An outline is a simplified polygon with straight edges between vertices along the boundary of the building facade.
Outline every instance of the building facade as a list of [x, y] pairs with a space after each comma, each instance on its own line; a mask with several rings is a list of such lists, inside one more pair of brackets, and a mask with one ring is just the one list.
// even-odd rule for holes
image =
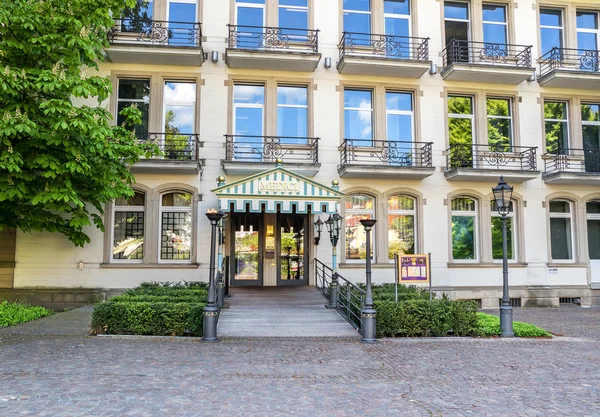
[[[136, 197], [106, 207], [106, 233], [90, 228], [92, 243], [80, 250], [60, 236], [42, 233], [1, 235], [7, 249], [0, 285], [18, 291], [46, 289], [107, 291], [132, 287], [143, 281], [208, 280], [210, 225], [204, 214], [211, 207], [228, 212], [221, 245], [231, 285], [314, 285], [314, 259], [331, 264], [332, 247], [325, 229], [317, 246], [313, 223], [338, 211], [343, 219], [338, 251], [339, 273], [350, 281], [363, 282], [366, 253], [372, 253], [374, 282], [394, 282], [393, 253], [431, 253], [433, 288], [454, 298], [480, 299], [482, 307], [498, 307], [502, 281], [502, 245], [500, 223], [491, 192], [501, 174], [514, 189], [513, 207], [508, 219], [510, 286], [515, 305], [557, 305], [561, 302], [597, 306], [600, 284], [600, 6], [596, 1], [474, 0], [153, 0], [143, 12], [117, 20], [99, 73], [112, 79], [113, 93], [106, 105], [119, 123], [118, 110], [135, 103], [145, 116], [136, 130], [139, 140], [159, 143], [164, 156], [134, 165]], [[377, 218], [372, 247], [367, 250], [361, 218]]]

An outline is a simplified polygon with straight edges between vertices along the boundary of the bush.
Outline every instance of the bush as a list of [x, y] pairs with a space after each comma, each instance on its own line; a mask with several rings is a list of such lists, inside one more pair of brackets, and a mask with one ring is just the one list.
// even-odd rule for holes
[[[497, 336], [501, 334], [500, 325], [500, 318], [494, 315], [483, 313], [477, 313], [480, 335], [485, 336]], [[516, 337], [550, 337], [552, 334], [532, 324], [520, 322], [513, 322], [513, 330]]]
[[5, 327], [24, 323], [44, 317], [54, 314], [54, 312], [43, 307], [37, 306], [31, 306], [23, 302], [10, 303], [6, 301], [0, 302], [0, 327]]
[[175, 303], [190, 302], [192, 303], [205, 302], [207, 298], [207, 292], [202, 292], [204, 293], [192, 294], [185, 293], [170, 295], [156, 295], [140, 294], [130, 295], [126, 293], [122, 295], [111, 298], [110, 301], [119, 302], [168, 302]]
[[123, 334], [146, 335], [163, 335], [180, 336], [187, 335], [202, 336], [203, 309], [206, 304], [185, 302], [181, 303], [165, 302], [124, 302], [112, 300], [95, 306], [92, 318], [92, 331], [97, 334]]

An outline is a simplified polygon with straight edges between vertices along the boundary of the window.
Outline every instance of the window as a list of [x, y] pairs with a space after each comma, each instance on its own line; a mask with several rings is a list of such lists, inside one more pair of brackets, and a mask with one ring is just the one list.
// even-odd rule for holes
[[413, 161], [412, 152], [412, 144], [414, 137], [413, 98], [411, 93], [386, 91], [386, 122], [387, 138], [391, 150], [388, 154], [388, 161], [389, 165], [402, 166], [409, 166], [418, 161]]
[[540, 26], [541, 48], [542, 56], [554, 48], [563, 48], [563, 19], [561, 10], [547, 9], [540, 9]]
[[[508, 42], [508, 26], [506, 12], [506, 6], [491, 4], [483, 4], [483, 39], [486, 48], [490, 48], [493, 50], [488, 53], [496, 54], [493, 56], [498, 56], [498, 54], [506, 54], [506, 45]], [[489, 44], [498, 44], [496, 45], [487, 45]]]
[[236, 37], [236, 44], [238, 48], [246, 48], [250, 49], [263, 47], [262, 43], [263, 27], [266, 26], [265, 17], [265, 0], [236, 0], [235, 5], [235, 17], [236, 25], [238, 25]]
[[545, 129], [546, 150], [548, 153], [559, 154], [563, 154], [569, 147], [569, 142], [568, 111], [566, 102], [544, 101]]
[[404, 254], [415, 254], [416, 242], [416, 200], [412, 197], [405, 195], [392, 196], [388, 200], [388, 259], [393, 261], [395, 253]]
[[[410, 0], [384, 0], [384, 18], [385, 34], [389, 36], [398, 36], [407, 37], [411, 36], [410, 4]], [[404, 47], [400, 56], [409, 56], [410, 51], [408, 47]]]
[[585, 168], [585, 172], [600, 172], [600, 104], [581, 103], [582, 131]]
[[549, 205], [550, 219], [551, 256], [553, 260], [573, 260], [573, 254], [572, 217], [572, 205], [569, 201], [561, 200], [552, 200]]
[[305, 86], [292, 86], [278, 85], [277, 90], [277, 133], [282, 143], [291, 144], [305, 144], [308, 136], [308, 88]]
[[492, 149], [505, 152], [509, 152], [513, 143], [512, 122], [512, 103], [511, 99], [493, 98], [486, 99], [487, 115], [487, 124], [488, 144]]
[[373, 134], [372, 127], [373, 121], [372, 90], [344, 89], [344, 137], [350, 139], [356, 139], [370, 141], [362, 146], [370, 146], [373, 139]]
[[141, 261], [144, 256], [145, 210], [145, 194], [135, 191], [135, 195], [129, 199], [121, 197], [116, 200], [113, 207], [114, 216], [112, 254], [112, 260]]
[[164, 124], [165, 134], [164, 151], [167, 158], [172, 160], [181, 159], [191, 159], [193, 146], [192, 142], [193, 138], [191, 135], [195, 132], [195, 122], [196, 86], [196, 82], [184, 82], [166, 81], [164, 84], [163, 96], [164, 102]]
[[[352, 195], [345, 198], [345, 252], [347, 261], [356, 261], [365, 260], [367, 251], [366, 244], [366, 233], [360, 221], [362, 219], [371, 219], [375, 218], [375, 199], [367, 195]], [[372, 259], [374, 251], [375, 230], [372, 231], [370, 252]]]
[[278, 27], [283, 28], [308, 29], [308, 0], [279, 0], [278, 9]]
[[161, 237], [160, 246], [160, 254], [159, 259], [172, 261], [174, 260], [189, 261], [191, 257], [192, 229], [192, 195], [184, 192], [173, 192], [162, 195], [160, 208], [161, 224], [160, 233]]
[[117, 106], [117, 124], [120, 125], [126, 120], [119, 114], [122, 110], [133, 105], [137, 106], [141, 113], [141, 124], [135, 126], [135, 132], [138, 137], [143, 136], [148, 133], [149, 127], [149, 113], [150, 91], [150, 79], [118, 79]]
[[236, 84], [234, 87], [234, 111], [233, 122], [234, 140], [237, 142], [235, 155], [241, 159], [253, 159], [262, 160], [262, 147], [264, 131], [264, 85], [248, 85]]
[[472, 167], [473, 163], [473, 157], [472, 146], [474, 142], [474, 117], [473, 98], [462, 96], [448, 96], [448, 118], [449, 140], [452, 156], [451, 162], [452, 168], [465, 167]]
[[473, 261], [478, 259], [477, 243], [478, 227], [477, 203], [474, 199], [467, 197], [459, 197], [453, 199], [451, 203], [452, 245], [452, 258], [456, 261]]
[[[492, 251], [492, 256], [494, 260], [503, 260], [503, 247], [502, 224], [502, 219], [497, 210], [496, 200], [490, 201], [491, 221]], [[516, 259], [516, 240], [515, 236], [516, 232], [516, 226], [514, 205], [515, 205], [514, 201], [511, 201], [509, 211], [506, 222], [507, 234], [507, 257], [510, 261]]]
[[587, 12], [577, 11], [576, 17], [577, 31], [577, 41], [578, 49], [585, 50], [591, 50], [596, 51], [598, 48], [598, 36], [599, 32], [598, 27], [598, 13], [594, 12]]
[[468, 42], [470, 39], [470, 24], [468, 3], [445, 1], [444, 7], [445, 46], [452, 48], [452, 53], [447, 54], [448, 63], [457, 62], [469, 62], [469, 53]]
[[370, 0], [343, 0], [343, 29], [346, 32], [361, 33], [371, 34], [371, 4]]
[[586, 204], [587, 220], [588, 245], [589, 257], [592, 261], [600, 260], [600, 201], [591, 201]]
[[196, 42], [194, 23], [197, 23], [197, 11], [196, 0], [168, 0], [167, 15], [169, 34], [168, 38], [170, 43], [181, 45], [193, 46]]

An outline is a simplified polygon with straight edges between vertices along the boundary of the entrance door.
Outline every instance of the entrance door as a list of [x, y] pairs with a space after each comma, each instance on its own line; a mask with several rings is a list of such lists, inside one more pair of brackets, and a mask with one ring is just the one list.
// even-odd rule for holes
[[588, 245], [591, 271], [591, 283], [596, 284], [600, 283], [600, 201], [591, 201], [586, 204], [587, 218]]
[[277, 281], [277, 285], [282, 286], [308, 285], [308, 255], [305, 249], [305, 239], [307, 236], [307, 216], [299, 214], [280, 214], [278, 217], [278, 248], [277, 252], [278, 263], [277, 268], [278, 272]]
[[232, 232], [231, 243], [234, 253], [231, 259], [230, 272], [231, 270], [231, 278], [230, 282], [232, 286], [262, 286], [263, 281], [262, 266], [264, 239], [262, 231], [262, 219], [260, 214], [247, 213], [233, 214], [232, 222], [233, 234]]

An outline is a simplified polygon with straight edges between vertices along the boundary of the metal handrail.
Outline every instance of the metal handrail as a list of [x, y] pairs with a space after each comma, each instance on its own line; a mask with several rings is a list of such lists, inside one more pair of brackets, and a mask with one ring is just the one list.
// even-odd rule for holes
[[364, 164], [382, 166], [421, 167], [433, 167], [432, 148], [434, 142], [420, 142], [400, 141], [378, 140], [344, 139], [339, 148], [340, 154], [340, 162], [341, 166], [356, 164]]
[[571, 71], [586, 72], [596, 72], [600, 71], [600, 51], [596, 50], [592, 50], [554, 47], [539, 59], [540, 64], [540, 77], [542, 78], [548, 75], [552, 72], [558, 69], [562, 69]]
[[228, 42], [228, 48], [246, 49], [267, 50], [310, 51], [318, 54], [318, 36], [319, 30], [279, 27], [270, 27], [243, 25], [237, 25], [227, 24], [229, 33]]
[[443, 63], [444, 69], [454, 63], [503, 65], [524, 68], [529, 68], [532, 66], [531, 45], [526, 45], [504, 44], [488, 42], [480, 42], [452, 39], [443, 51]]
[[199, 134], [168, 133], [144, 133], [136, 135], [140, 144], [149, 143], [156, 145], [163, 152], [158, 156], [152, 159], [180, 160], [195, 161], [199, 160], [200, 148], [204, 145], [199, 140]]
[[561, 172], [589, 174], [600, 174], [600, 150], [575, 149], [571, 148], [561, 148], [552, 152], [548, 152], [542, 156], [545, 164], [545, 173], [549, 174]]
[[284, 162], [307, 163], [318, 164], [318, 145], [320, 138], [306, 137], [274, 136], [232, 135], [225, 135], [226, 141], [226, 161], [267, 162], [273, 163], [280, 157]]
[[344, 31], [341, 39], [338, 45], [340, 59], [347, 55], [374, 56], [422, 61], [427, 61], [429, 58], [429, 50], [428, 43], [430, 38], [424, 38], [392, 35], [351, 32]]
[[446, 168], [450, 169], [463, 168], [532, 171], [537, 170], [537, 159], [536, 157], [537, 147], [532, 147], [516, 146], [504, 144], [489, 144], [485, 145], [479, 144], [455, 144], [446, 150], [447, 156]]
[[154, 20], [147, 18], [137, 17], [135, 18], [120, 18], [115, 21], [115, 25], [109, 29], [107, 36], [110, 43], [127, 43], [131, 44], [140, 43], [148, 43], [175, 46], [202, 47], [202, 38], [201, 23], [195, 22], [164, 21]]

